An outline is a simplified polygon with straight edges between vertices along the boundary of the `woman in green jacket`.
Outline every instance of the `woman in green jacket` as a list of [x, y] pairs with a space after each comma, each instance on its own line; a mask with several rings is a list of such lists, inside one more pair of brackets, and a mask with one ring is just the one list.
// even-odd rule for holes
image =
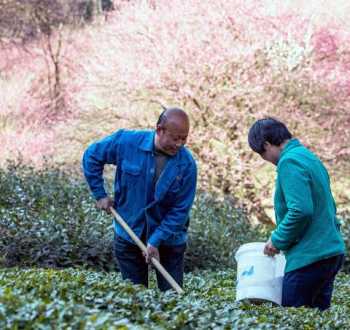
[[274, 164], [277, 168], [277, 177], [275, 187], [274, 206], [276, 221], [276, 228], [265, 246], [264, 253], [272, 257], [280, 251], [283, 251], [286, 257], [285, 275], [283, 281], [282, 306], [303, 306], [316, 307], [323, 311], [330, 307], [334, 279], [341, 267], [344, 259], [345, 246], [340, 231], [340, 226], [336, 216], [336, 206], [332, 195], [328, 173], [319, 158], [294, 138], [283, 123], [273, 118], [266, 118], [255, 122], [249, 131], [248, 140], [250, 147], [265, 160]]

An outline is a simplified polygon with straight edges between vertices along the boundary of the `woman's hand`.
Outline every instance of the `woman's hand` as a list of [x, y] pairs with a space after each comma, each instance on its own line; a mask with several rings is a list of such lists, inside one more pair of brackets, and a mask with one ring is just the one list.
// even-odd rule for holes
[[270, 237], [270, 239], [266, 242], [264, 249], [264, 254], [272, 257], [275, 256], [275, 255], [280, 253], [280, 251], [274, 247]]

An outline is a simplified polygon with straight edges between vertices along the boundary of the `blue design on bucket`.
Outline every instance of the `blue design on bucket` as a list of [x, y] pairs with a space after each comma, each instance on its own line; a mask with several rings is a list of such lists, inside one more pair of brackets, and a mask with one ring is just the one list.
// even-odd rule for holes
[[244, 276], [252, 276], [254, 273], [254, 267], [253, 265], [247, 270], [243, 271], [244, 272], [240, 275], [243, 277]]

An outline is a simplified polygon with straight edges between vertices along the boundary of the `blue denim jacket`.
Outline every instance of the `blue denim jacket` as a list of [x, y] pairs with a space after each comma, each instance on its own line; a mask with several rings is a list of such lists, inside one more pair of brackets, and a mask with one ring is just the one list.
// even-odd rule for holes
[[[196, 164], [191, 154], [186, 147], [181, 147], [175, 156], [170, 157], [155, 187], [153, 183], [155, 172], [154, 139], [155, 131], [135, 131], [119, 130], [113, 134], [89, 146], [83, 155], [83, 170], [90, 188], [95, 199], [99, 199], [107, 196], [104, 187], [103, 170], [105, 164], [111, 164], [116, 165], [116, 170], [114, 186], [114, 205], [117, 211], [139, 238], [145, 229], [147, 237], [147, 242], [156, 247], [160, 245], [176, 245], [185, 243], [187, 239], [187, 231], [189, 224], [189, 213], [195, 197], [197, 174]], [[114, 221], [114, 225], [117, 235], [131, 242], [131, 238], [118, 223]]]

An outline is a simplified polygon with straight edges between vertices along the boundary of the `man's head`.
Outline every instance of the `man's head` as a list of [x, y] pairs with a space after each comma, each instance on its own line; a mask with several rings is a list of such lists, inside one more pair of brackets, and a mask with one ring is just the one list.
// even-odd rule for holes
[[155, 145], [157, 149], [171, 156], [175, 155], [178, 151], [186, 142], [189, 132], [190, 125], [188, 116], [182, 109], [176, 108], [168, 108], [163, 111], [159, 118], [156, 126], [156, 130]]
[[263, 159], [272, 163], [276, 165], [279, 159], [281, 151], [288, 140], [292, 138], [292, 135], [287, 128], [283, 123], [273, 118], [269, 118], [261, 119], [255, 122], [249, 130], [248, 139], [249, 144], [252, 150], [258, 153]]

